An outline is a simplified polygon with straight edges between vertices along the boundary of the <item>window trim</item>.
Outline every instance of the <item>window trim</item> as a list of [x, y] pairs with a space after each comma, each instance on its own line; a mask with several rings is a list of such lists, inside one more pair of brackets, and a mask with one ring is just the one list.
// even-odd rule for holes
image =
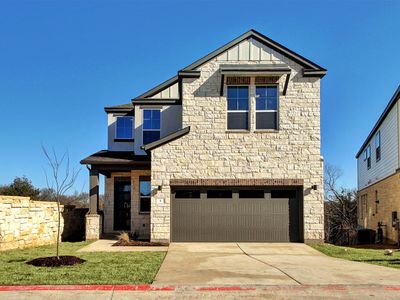
[[[161, 137], [162, 113], [162, 108], [160, 107], [153, 108], [149, 108], [145, 107], [147, 108], [141, 108], [142, 112], [142, 131], [141, 129], [142, 137], [142, 145], [144, 145], [144, 141], [143, 136], [144, 138], [144, 131], [159, 131], [160, 133], [160, 139]], [[144, 122], [144, 111], [146, 110], [159, 110], [160, 112], [160, 129], [145, 129], [143, 128]]]
[[[376, 162], [378, 162], [380, 161], [382, 156], [381, 149], [382, 144], [381, 139], [381, 132], [379, 129], [375, 135], [375, 154]], [[377, 146], [377, 137], [379, 137], [379, 146]], [[378, 150], [379, 152], [379, 159], [378, 156]]]
[[[247, 85], [248, 84], [239, 85], [241, 84], [237, 84], [233, 85], [226, 85], [226, 113], [226, 131], [233, 132], [249, 132], [251, 123], [250, 120], [251, 100], [251, 84]], [[248, 110], [229, 110], [228, 107], [228, 91], [229, 87], [247, 87], [248, 91], [248, 95], [247, 99], [248, 103]], [[247, 113], [247, 128], [243, 129], [232, 129], [228, 128], [228, 117], [229, 113]]]
[[[134, 118], [133, 116], [125, 115], [118, 115], [113, 117], [115, 117], [115, 126], [114, 141], [132, 141], [134, 138], [134, 131], [133, 133], [134, 127]], [[129, 138], [118, 137], [118, 133], [117, 135], [118, 129], [118, 118], [131, 118], [132, 120], [131, 137]]]
[[[150, 214], [151, 212], [151, 180], [150, 176], [140, 176], [139, 179], [139, 189], [138, 193], [139, 199], [139, 214]], [[150, 196], [141, 196], [140, 191], [140, 183], [142, 182], [150, 182]], [[141, 200], [143, 199], [149, 199], [150, 203], [150, 210], [148, 211], [143, 211], [142, 209]]]
[[[279, 84], [254, 84], [254, 100], [255, 98], [254, 105], [254, 131], [258, 132], [269, 131], [279, 131], [280, 109], [280, 97]], [[267, 86], [272, 86], [277, 88], [277, 110], [257, 110], [257, 104], [256, 91], [257, 87], [269, 87]], [[257, 127], [257, 112], [276, 112], [277, 116], [277, 121], [276, 128], [272, 128], [264, 129], [260, 128], [259, 130]]]

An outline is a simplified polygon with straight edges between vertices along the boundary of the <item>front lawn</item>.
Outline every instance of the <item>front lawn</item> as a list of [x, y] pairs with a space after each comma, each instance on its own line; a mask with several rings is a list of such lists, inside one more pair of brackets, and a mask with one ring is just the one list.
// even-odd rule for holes
[[60, 255], [74, 255], [86, 260], [85, 263], [72, 266], [50, 268], [46, 267], [36, 267], [26, 264], [26, 262], [36, 257], [55, 256], [55, 246], [48, 246], [0, 252], [0, 285], [46, 284], [147, 284], [152, 282], [165, 256], [165, 252], [95, 252], [91, 253], [85, 252], [75, 252], [79, 249], [89, 244], [91, 242], [78, 242], [74, 243], [62, 243], [60, 247]]
[[337, 246], [329, 244], [311, 244], [310, 246], [319, 251], [329, 256], [345, 259], [353, 261], [364, 262], [383, 266], [396, 268], [400, 268], [400, 252], [394, 249], [393, 250], [393, 254], [390, 256], [384, 255], [384, 249], [368, 249], [356, 248]]

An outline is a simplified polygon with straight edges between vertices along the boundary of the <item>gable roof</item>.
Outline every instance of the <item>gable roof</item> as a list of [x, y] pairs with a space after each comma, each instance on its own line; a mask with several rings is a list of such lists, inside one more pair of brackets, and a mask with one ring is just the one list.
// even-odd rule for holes
[[107, 113], [114, 112], [129, 112], [133, 111], [134, 106], [133, 105], [131, 101], [130, 103], [119, 105], [109, 107], [105, 107], [104, 109]]
[[[309, 76], [315, 75], [317, 77], [322, 77], [326, 74], [327, 70], [282, 45], [253, 29], [251, 29], [233, 40], [189, 65], [178, 72], [194, 71], [195, 69], [233, 47], [237, 45], [246, 39], [253, 38], [263, 44], [294, 61], [305, 68], [305, 72]], [[179, 76], [177, 75], [131, 100], [133, 101], [139, 98], [145, 98], [153, 96], [162, 90], [171, 86], [179, 81]]]
[[378, 129], [381, 125], [391, 110], [400, 98], [400, 84], [381, 115], [371, 131], [367, 137], [363, 144], [359, 150], [356, 155], [357, 159], [361, 154], [366, 146], [367, 146], [371, 139], [378, 130]]

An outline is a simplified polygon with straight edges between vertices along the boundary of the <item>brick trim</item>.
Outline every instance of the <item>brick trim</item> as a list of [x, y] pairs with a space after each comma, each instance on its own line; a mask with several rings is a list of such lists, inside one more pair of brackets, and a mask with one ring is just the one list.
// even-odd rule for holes
[[304, 180], [302, 179], [170, 179], [170, 186], [304, 186]]

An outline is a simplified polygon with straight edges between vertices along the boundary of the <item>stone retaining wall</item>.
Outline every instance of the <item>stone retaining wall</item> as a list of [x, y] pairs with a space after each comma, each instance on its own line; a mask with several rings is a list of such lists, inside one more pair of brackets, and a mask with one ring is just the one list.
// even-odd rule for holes
[[[37, 246], [51, 244], [56, 242], [57, 234], [57, 221], [58, 215], [56, 202], [40, 201], [36, 201], [32, 200], [28, 197], [8, 196], [0, 196], [0, 250], [5, 250]], [[61, 216], [61, 233], [63, 230], [64, 220]]]

